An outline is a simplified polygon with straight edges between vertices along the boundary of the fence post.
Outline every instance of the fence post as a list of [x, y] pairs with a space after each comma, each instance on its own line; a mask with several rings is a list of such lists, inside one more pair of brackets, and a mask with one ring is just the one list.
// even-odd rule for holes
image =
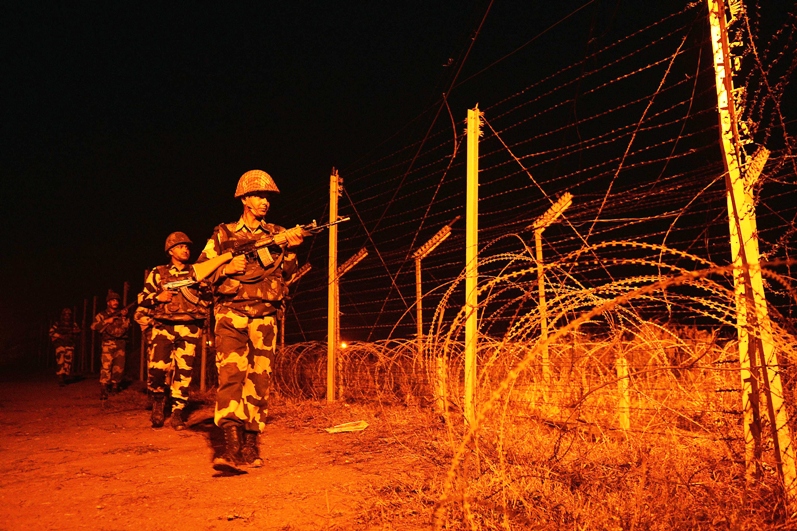
[[[726, 171], [725, 178], [737, 312], [737, 332], [739, 337], [746, 472], [748, 484], [757, 480], [756, 450], [759, 446], [756, 436], [757, 427], [751, 400], [754, 379], [759, 379], [761, 388], [766, 396], [778, 473], [783, 483], [785, 496], [792, 513], [797, 509], [797, 457], [792, 443], [773, 335], [767, 309], [760, 264], [754, 200], [752, 190], [766, 161], [769, 152], [763, 147], [757, 151], [746, 167], [743, 146], [742, 134], [738, 120], [741, 110], [737, 108], [733, 84], [729, 40], [724, 0], [707, 0], [713, 53], [720, 131], [720, 141]], [[739, 17], [731, 17], [732, 25]]]
[[618, 415], [620, 428], [626, 431], [630, 430], [630, 409], [629, 378], [628, 363], [626, 357], [619, 357], [616, 361], [616, 367], [618, 382], [618, 390], [619, 394], [618, 405]]
[[542, 245], [542, 232], [562, 215], [564, 211], [572, 204], [572, 195], [567, 191], [543, 214], [534, 221], [533, 225], [535, 240], [535, 256], [537, 264], [540, 320], [540, 340], [542, 344], [541, 360], [544, 384], [549, 387], [551, 380], [551, 370], [547, 340], [548, 334], [547, 308], [545, 291], [544, 268]]
[[[95, 366], [96, 339], [96, 332], [93, 328], [91, 331], [91, 341], [90, 364], [90, 371], [93, 375]], [[97, 313], [97, 296], [94, 294], [93, 298], [91, 319], [92, 323], [93, 323]]]
[[[339, 337], [339, 304], [338, 299], [339, 289], [337, 273], [337, 225], [331, 225], [329, 229], [328, 286], [328, 338], [327, 361], [327, 401], [332, 403], [335, 399], [335, 379], [336, 359]], [[336, 220], [338, 216], [338, 199], [341, 193], [340, 188], [342, 181], [338, 174], [337, 170], [333, 168], [330, 175], [330, 221]]]
[[[451, 234], [452, 227], [455, 222], [459, 220], [461, 216], [456, 216], [451, 222], [442, 228], [431, 238], [414, 252], [412, 256], [415, 260], [416, 294], [416, 326], [417, 354], [420, 360], [423, 356], [423, 327], [422, 294], [422, 273], [421, 264], [423, 259], [427, 256]], [[444, 383], [445, 377], [443, 373], [445, 369], [444, 360], [438, 356], [436, 370], [437, 368], [436, 404], [438, 412], [443, 412], [444, 403], [443, 405], [445, 389]]]
[[[337, 387], [338, 391], [336, 396], [340, 399], [343, 395], [344, 390], [343, 373], [343, 359], [339, 351], [342, 348], [346, 348], [346, 343], [341, 341], [338, 327], [338, 332], [336, 342], [336, 371], [338, 383]], [[339, 283], [344, 274], [350, 270], [368, 255], [368, 250], [364, 247], [348, 259], [336, 269], [336, 276], [337, 286], [339, 289]], [[338, 301], [338, 315], [339, 313], [339, 299]]]
[[[148, 353], [148, 339], [147, 339], [149, 327], [144, 328], [140, 327], [141, 334], [140, 349], [139, 378], [140, 381], [146, 381], [146, 377], [147, 371], [146, 372]], [[150, 269], [144, 269], [144, 281], [145, 285], [150, 272]]]
[[46, 370], [47, 366], [47, 357], [49, 337], [49, 328], [45, 321], [40, 325], [38, 334], [37, 335], [37, 348], [38, 352], [37, 358], [42, 368]]
[[417, 353], [420, 360], [423, 356], [423, 321], [422, 298], [422, 285], [421, 262], [421, 257], [413, 255], [415, 263], [416, 304], [416, 331]]
[[88, 299], [84, 298], [83, 303], [83, 309], [81, 325], [81, 346], [80, 344], [81, 354], [80, 369], [81, 373], [85, 371], [86, 363], [86, 329], [87, 321]]
[[469, 109], [467, 119], [466, 214], [465, 273], [465, 339], [464, 350], [465, 357], [464, 412], [467, 425], [474, 426], [476, 418], [474, 399], [477, 366], [478, 304], [478, 147], [482, 114], [477, 107]]

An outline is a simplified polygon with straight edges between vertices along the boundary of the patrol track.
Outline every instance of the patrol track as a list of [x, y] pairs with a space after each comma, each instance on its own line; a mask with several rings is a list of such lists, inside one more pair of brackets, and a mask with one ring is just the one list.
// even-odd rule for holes
[[[151, 429], [145, 394], [131, 387], [101, 403], [96, 378], [84, 379], [59, 389], [54, 378], [38, 379], [5, 370], [0, 373], [0, 498], [4, 513], [0, 526], [3, 531], [29, 530], [132, 529], [143, 531], [218, 529], [298, 530], [391, 528], [406, 531], [424, 528], [429, 519], [428, 509], [434, 501], [422, 493], [423, 503], [418, 499], [424, 485], [438, 483], [441, 472], [410, 450], [436, 438], [433, 432], [419, 432], [415, 426], [426, 424], [419, 409], [381, 407], [377, 417], [370, 408], [340, 403], [330, 404], [307, 401], [287, 401], [275, 396], [270, 405], [271, 416], [260, 446], [267, 465], [242, 475], [223, 475], [212, 469], [212, 458], [223, 446], [223, 435], [211, 424], [212, 405], [194, 402], [188, 430], [178, 432], [169, 428]], [[323, 428], [355, 420], [365, 420], [369, 428], [359, 433], [328, 434]]]

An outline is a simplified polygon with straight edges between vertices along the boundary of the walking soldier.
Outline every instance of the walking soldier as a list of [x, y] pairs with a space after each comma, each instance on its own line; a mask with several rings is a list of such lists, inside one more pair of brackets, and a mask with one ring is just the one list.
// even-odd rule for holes
[[148, 389], [152, 397], [152, 408], [151, 423], [154, 428], [162, 427], [165, 419], [167, 388], [171, 390], [171, 425], [176, 430], [186, 429], [182, 412], [187, 404], [194, 363], [201, 341], [202, 330], [210, 302], [210, 294], [199, 285], [168, 289], [164, 285], [168, 283], [191, 279], [191, 270], [187, 263], [190, 257], [190, 239], [183, 232], [173, 232], [166, 238], [165, 249], [170, 258], [170, 263], [156, 267], [149, 274], [139, 298], [140, 308], [149, 310], [152, 320], [149, 330], [148, 351]]
[[198, 263], [218, 257], [238, 246], [282, 232], [284, 244], [258, 248], [257, 253], [241, 254], [216, 269], [209, 277], [214, 289], [215, 332], [219, 383], [214, 421], [225, 433], [225, 453], [213, 460], [216, 469], [239, 468], [241, 464], [257, 467], [264, 464], [259, 454], [258, 435], [264, 431], [277, 335], [277, 315], [287, 291], [287, 284], [296, 273], [296, 255], [288, 249], [302, 243], [305, 231], [299, 226], [286, 231], [282, 227], [265, 222], [270, 197], [280, 192], [272, 178], [262, 170], [252, 170], [241, 176], [234, 196], [242, 201], [243, 213], [238, 222], [218, 225], [199, 258]]
[[54, 345], [57, 367], [57, 374], [59, 386], [66, 386], [66, 378], [70, 375], [74, 356], [74, 351], [77, 337], [81, 331], [73, 319], [72, 310], [69, 308], [63, 308], [61, 312], [59, 321], [52, 326], [49, 331], [49, 336]]
[[99, 312], [90, 327], [101, 334], [102, 340], [101, 366], [100, 379], [101, 391], [100, 396], [102, 400], [107, 399], [109, 392], [118, 392], [124, 371], [126, 342], [130, 323], [126, 308], [120, 308], [121, 298], [118, 293], [108, 289], [106, 300], [107, 305], [106, 310]]

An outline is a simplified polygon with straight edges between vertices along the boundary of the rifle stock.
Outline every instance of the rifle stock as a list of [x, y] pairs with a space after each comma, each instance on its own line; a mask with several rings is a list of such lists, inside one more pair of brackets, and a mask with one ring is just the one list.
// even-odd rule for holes
[[217, 269], [228, 262], [233, 259], [233, 253], [229, 250], [228, 252], [206, 261], [194, 264], [191, 267], [193, 271], [193, 275], [196, 281], [200, 282], [209, 276]]

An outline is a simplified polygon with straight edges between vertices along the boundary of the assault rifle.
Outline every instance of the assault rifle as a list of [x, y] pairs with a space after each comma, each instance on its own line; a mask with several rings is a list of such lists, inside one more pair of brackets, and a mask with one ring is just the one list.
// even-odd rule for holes
[[[243, 242], [235, 246], [230, 250], [214, 258], [191, 265], [192, 278], [174, 281], [162, 284], [164, 289], [173, 290], [196, 284], [208, 277], [217, 269], [239, 255], [249, 255], [257, 252], [262, 257], [269, 256], [266, 247], [273, 244], [280, 245], [287, 243], [286, 233], [291, 228], [273, 235], [265, 236], [259, 239]], [[310, 224], [299, 225], [305, 234], [316, 234], [331, 226], [350, 220], [350, 217], [343, 217], [333, 221], [319, 226], [315, 220]]]

